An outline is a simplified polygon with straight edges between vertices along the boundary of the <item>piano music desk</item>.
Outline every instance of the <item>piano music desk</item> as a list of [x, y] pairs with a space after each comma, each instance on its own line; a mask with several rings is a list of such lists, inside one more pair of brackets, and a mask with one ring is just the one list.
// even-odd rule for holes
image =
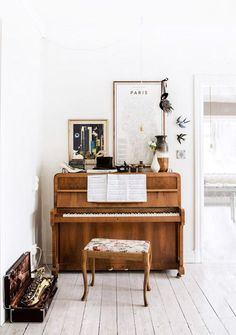
[[[87, 178], [89, 174], [83, 173], [60, 173], [54, 176], [54, 207], [51, 211], [52, 243], [53, 266], [52, 271], [55, 275], [60, 271], [81, 271], [82, 251], [88, 242], [95, 237], [128, 240], [143, 240], [150, 241], [152, 246], [152, 265], [151, 270], [177, 269], [179, 275], [184, 274], [183, 257], [183, 238], [184, 210], [181, 206], [181, 179], [179, 173], [155, 173], [146, 173], [147, 181], [147, 202], [117, 203], [96, 203], [87, 201]], [[110, 268], [117, 270], [127, 269], [132, 270], [142, 270], [142, 265], [138, 262], [122, 260], [98, 259], [96, 266], [97, 270], [106, 270]]]

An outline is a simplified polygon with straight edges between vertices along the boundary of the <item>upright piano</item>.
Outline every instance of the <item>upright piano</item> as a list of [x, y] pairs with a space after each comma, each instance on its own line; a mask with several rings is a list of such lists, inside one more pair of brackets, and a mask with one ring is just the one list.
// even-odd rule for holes
[[[88, 173], [59, 173], [54, 176], [54, 207], [51, 211], [53, 274], [57, 274], [60, 271], [68, 271], [81, 270], [81, 252], [84, 247], [91, 239], [96, 237], [118, 239], [150, 240], [152, 247], [152, 270], [176, 269], [179, 275], [184, 274], [183, 257], [183, 240], [184, 210], [181, 206], [181, 179], [178, 173], [158, 173], [146, 172], [147, 188], [147, 201], [127, 203], [122, 202], [108, 203], [110, 202], [96, 203], [87, 201], [87, 187]], [[97, 260], [96, 269], [103, 270], [113, 269], [118, 270], [126, 269], [133, 270], [142, 270], [142, 264], [131, 262], [117, 262], [109, 260]]]

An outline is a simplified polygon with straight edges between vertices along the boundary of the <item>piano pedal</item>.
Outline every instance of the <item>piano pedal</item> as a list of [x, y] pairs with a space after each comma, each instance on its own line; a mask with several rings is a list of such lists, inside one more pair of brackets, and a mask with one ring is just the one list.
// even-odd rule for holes
[[113, 271], [113, 267], [111, 267], [107, 269], [109, 272]]
[[127, 268], [122, 269], [125, 271], [129, 271], [129, 269]]

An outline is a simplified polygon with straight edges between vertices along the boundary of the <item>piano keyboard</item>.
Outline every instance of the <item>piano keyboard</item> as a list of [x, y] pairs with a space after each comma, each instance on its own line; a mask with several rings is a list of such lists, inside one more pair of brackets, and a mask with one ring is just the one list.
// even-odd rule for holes
[[179, 213], [177, 212], [145, 212], [141, 213], [137, 212], [135, 213], [65, 213], [64, 212], [63, 217], [114, 217], [134, 217], [136, 216], [141, 217], [145, 217], [168, 216], [179, 216]]

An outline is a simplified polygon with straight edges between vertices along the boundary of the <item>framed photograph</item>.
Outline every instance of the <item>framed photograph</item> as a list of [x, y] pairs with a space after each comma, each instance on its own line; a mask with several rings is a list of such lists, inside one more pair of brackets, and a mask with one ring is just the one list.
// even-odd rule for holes
[[142, 161], [146, 165], [150, 165], [153, 157], [153, 152], [149, 147], [148, 142], [155, 140], [155, 136], [163, 134], [163, 113], [159, 106], [161, 95], [161, 81], [144, 81], [140, 82], [132, 81], [113, 81], [113, 129], [114, 133], [113, 146], [115, 160], [115, 164], [119, 165], [124, 163], [124, 161], [128, 164], [136, 164]]
[[86, 164], [96, 164], [96, 157], [98, 153], [102, 151], [105, 152], [107, 151], [107, 120], [68, 120], [69, 136], [69, 160], [70, 160], [79, 154], [83, 156]]

